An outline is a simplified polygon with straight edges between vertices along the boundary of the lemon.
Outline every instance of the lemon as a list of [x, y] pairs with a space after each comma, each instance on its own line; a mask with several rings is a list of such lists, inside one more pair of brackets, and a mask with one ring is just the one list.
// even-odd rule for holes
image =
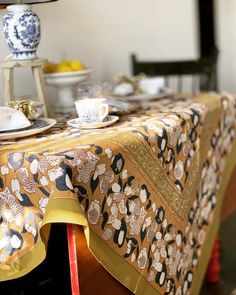
[[67, 63], [70, 67], [72, 71], [79, 71], [84, 69], [85, 68], [83, 64], [78, 60], [68, 60]]
[[46, 73], [51, 73], [55, 72], [55, 70], [57, 66], [57, 64], [52, 63], [48, 63], [44, 65], [43, 68], [43, 72]]
[[55, 71], [56, 72], [71, 72], [71, 70], [72, 72], [71, 67], [64, 63], [60, 63], [56, 66]]
[[64, 72], [79, 71], [84, 69], [86, 67], [78, 60], [61, 60], [58, 64], [50, 62], [44, 65], [43, 70], [44, 73], [51, 73]]

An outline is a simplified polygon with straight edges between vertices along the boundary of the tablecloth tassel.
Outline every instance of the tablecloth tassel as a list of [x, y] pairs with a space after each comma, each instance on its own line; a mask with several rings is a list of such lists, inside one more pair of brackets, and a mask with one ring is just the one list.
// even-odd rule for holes
[[70, 273], [71, 283], [72, 295], [80, 295], [79, 284], [78, 265], [77, 258], [76, 245], [75, 236], [76, 226], [72, 224], [67, 224], [67, 233], [68, 245], [69, 259]]

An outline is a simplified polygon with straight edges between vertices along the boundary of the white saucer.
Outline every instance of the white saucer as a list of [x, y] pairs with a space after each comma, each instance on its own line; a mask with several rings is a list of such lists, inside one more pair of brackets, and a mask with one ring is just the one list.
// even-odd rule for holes
[[164, 98], [174, 94], [169, 90], [167, 89], [165, 92], [156, 94], [155, 95], [147, 94], [142, 94], [126, 96], [111, 96], [112, 99], [116, 99], [123, 100], [131, 102], [135, 102], [140, 101], [138, 102], [144, 101], [155, 100]]
[[110, 125], [116, 122], [119, 118], [118, 116], [110, 115], [109, 115], [102, 121], [104, 122], [94, 123], [89, 123], [81, 122], [80, 123], [79, 118], [69, 120], [67, 123], [69, 126], [81, 129], [95, 129], [105, 127]]

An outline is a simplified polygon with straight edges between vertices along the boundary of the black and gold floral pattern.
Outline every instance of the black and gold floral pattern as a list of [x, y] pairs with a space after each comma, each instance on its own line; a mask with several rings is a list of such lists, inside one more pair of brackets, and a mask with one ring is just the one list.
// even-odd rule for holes
[[61, 133], [42, 135], [37, 138], [17, 141], [13, 147], [10, 143], [3, 145], [0, 154], [0, 267], [10, 266], [12, 262], [19, 260], [37, 244], [43, 219], [50, 200], [67, 198], [77, 199], [85, 215], [90, 229], [107, 245], [138, 272], [160, 294], [189, 294], [202, 254], [202, 247], [206, 241], [208, 232], [214, 218], [214, 209], [217, 205], [217, 198], [226, 161], [226, 157], [230, 152], [235, 135], [236, 102], [234, 97], [229, 96], [219, 97], [211, 97], [212, 103], [196, 99], [184, 99], [160, 102], [139, 114], [133, 114], [121, 119], [120, 123], [111, 128], [89, 131], [65, 130]]

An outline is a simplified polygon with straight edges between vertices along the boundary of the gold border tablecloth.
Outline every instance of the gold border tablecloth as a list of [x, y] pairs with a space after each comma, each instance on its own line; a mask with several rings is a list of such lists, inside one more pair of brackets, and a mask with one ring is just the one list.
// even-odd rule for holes
[[219, 223], [219, 216], [224, 190], [235, 162], [235, 98], [229, 95], [224, 96], [205, 94], [192, 99], [165, 100], [150, 104], [148, 109], [125, 117], [113, 127], [101, 130], [81, 131], [70, 128], [59, 133], [52, 130], [46, 134], [24, 139], [11, 143], [4, 142], [0, 150], [0, 281], [19, 277], [32, 270], [45, 258], [51, 223], [60, 222], [79, 224], [84, 226], [88, 246], [95, 256], [112, 275], [133, 292], [137, 294], [188, 293], [198, 294], [205, 271]]

